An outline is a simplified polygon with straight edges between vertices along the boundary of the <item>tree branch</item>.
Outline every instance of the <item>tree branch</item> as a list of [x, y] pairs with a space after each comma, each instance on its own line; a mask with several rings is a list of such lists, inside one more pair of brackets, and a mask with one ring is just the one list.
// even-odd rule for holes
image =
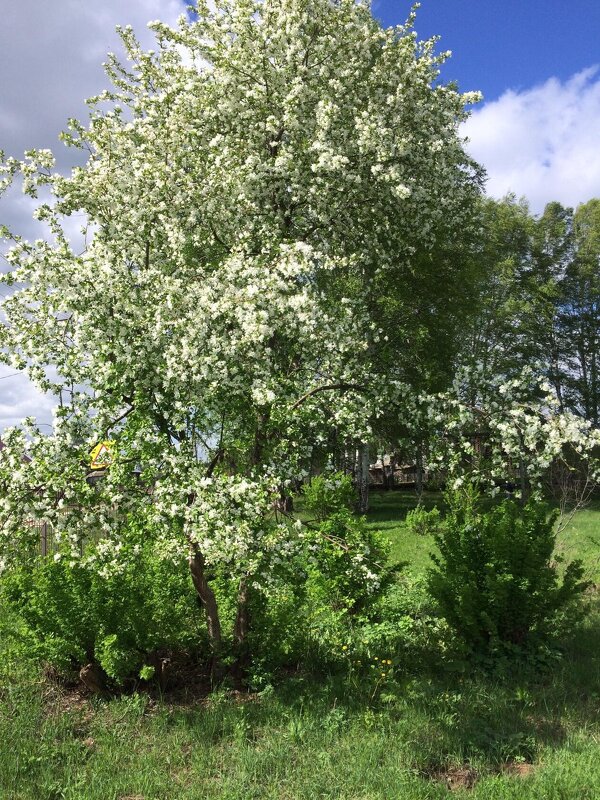
[[325, 391], [331, 391], [338, 390], [345, 391], [352, 390], [360, 392], [366, 392], [366, 387], [356, 384], [342, 382], [340, 383], [325, 385], [314, 388], [299, 398], [292, 406], [292, 410], [296, 409], [308, 399], [315, 394]]

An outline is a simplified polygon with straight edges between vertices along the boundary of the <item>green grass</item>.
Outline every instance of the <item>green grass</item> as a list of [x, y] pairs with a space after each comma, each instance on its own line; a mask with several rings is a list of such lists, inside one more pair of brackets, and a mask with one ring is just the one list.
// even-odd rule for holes
[[600, 499], [592, 502], [584, 509], [580, 511], [569, 521], [569, 514], [565, 519], [565, 526], [560, 532], [557, 539], [557, 551], [568, 560], [576, 558], [582, 559], [586, 566], [586, 577], [596, 584], [600, 583]]
[[[0, 800], [225, 800], [425, 800], [458, 796], [480, 800], [595, 800], [600, 796], [600, 604], [596, 586], [589, 593], [590, 610], [585, 621], [563, 645], [563, 657], [544, 668], [537, 662], [493, 674], [449, 672], [418, 664], [383, 692], [373, 695], [368, 686], [350, 686], [332, 676], [316, 679], [296, 674], [260, 695], [219, 694], [182, 705], [166, 696], [162, 702], [141, 694], [108, 701], [89, 701], [43, 680], [34, 666], [17, 659], [11, 647], [11, 619], [0, 620]], [[431, 543], [426, 537], [411, 538], [402, 521], [415, 500], [408, 492], [375, 496], [368, 523], [384, 531], [391, 540], [394, 560], [410, 562], [407, 570], [416, 575], [426, 570]], [[599, 581], [600, 506], [579, 513], [560, 536], [560, 550], [568, 557], [583, 557], [592, 580]]]
[[[406, 564], [405, 568], [410, 574], [417, 575], [423, 573], [431, 563], [429, 555], [434, 548], [432, 537], [426, 536], [415, 536], [408, 529], [404, 523], [407, 512], [416, 506], [416, 497], [413, 491], [406, 490], [388, 492], [372, 493], [368, 518], [369, 527], [383, 532], [390, 543], [391, 548], [390, 557], [393, 562]], [[423, 500], [425, 507], [429, 509], [436, 505], [443, 507], [443, 497], [437, 493], [428, 493]]]

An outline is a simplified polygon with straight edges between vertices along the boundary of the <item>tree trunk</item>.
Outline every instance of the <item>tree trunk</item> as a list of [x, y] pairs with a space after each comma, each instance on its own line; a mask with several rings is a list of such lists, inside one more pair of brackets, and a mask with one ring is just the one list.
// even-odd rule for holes
[[249, 630], [250, 618], [248, 603], [249, 592], [246, 578], [241, 578], [238, 593], [238, 601], [236, 617], [234, 625], [234, 639], [237, 645], [244, 645]]
[[204, 558], [197, 545], [192, 542], [189, 559], [189, 563], [193, 584], [199, 597], [205, 612], [206, 617], [208, 634], [213, 652], [213, 676], [220, 677], [221, 673], [221, 665], [220, 661], [222, 638], [220, 619], [215, 595], [206, 578]]
[[100, 665], [94, 662], [92, 662], [85, 665], [80, 669], [79, 676], [81, 680], [90, 692], [103, 696], [107, 696], [107, 675]]
[[238, 689], [243, 688], [245, 675], [247, 671], [250, 661], [250, 655], [247, 638], [250, 626], [249, 593], [247, 578], [243, 577], [240, 581], [238, 592], [237, 611], [234, 626], [233, 635], [236, 652], [236, 657], [232, 669], [232, 676]]
[[423, 469], [423, 443], [419, 441], [416, 448], [416, 463], [415, 486], [418, 502], [421, 503], [422, 499], [424, 482]]
[[356, 486], [358, 495], [357, 509], [358, 513], [363, 514], [367, 513], [369, 506], [369, 447], [367, 443], [360, 443], [357, 450]]

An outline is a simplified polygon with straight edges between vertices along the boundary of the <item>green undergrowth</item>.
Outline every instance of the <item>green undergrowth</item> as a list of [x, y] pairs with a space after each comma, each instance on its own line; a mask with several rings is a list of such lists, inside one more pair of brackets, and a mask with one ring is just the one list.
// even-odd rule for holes
[[[560, 535], [559, 544], [569, 558], [582, 557], [592, 584], [585, 599], [590, 608], [584, 622], [560, 643], [560, 650], [514, 664], [496, 664], [493, 670], [467, 667], [459, 660], [428, 661], [426, 655], [415, 650], [413, 663], [389, 668], [379, 660], [371, 665], [372, 678], [361, 671], [313, 676], [296, 670], [262, 691], [241, 694], [225, 689], [212, 694], [142, 693], [98, 701], [52, 682], [11, 648], [17, 620], [0, 616], [0, 799], [5, 800], [261, 800], [421, 800], [454, 796], [483, 800], [596, 800], [600, 783], [600, 598], [598, 584], [600, 509], [596, 506], [579, 513]], [[367, 524], [389, 537], [395, 562], [409, 562], [404, 571], [407, 580], [417, 580], [429, 564], [431, 545], [428, 536], [411, 537], [403, 520], [415, 501], [409, 493], [396, 492], [374, 497]]]

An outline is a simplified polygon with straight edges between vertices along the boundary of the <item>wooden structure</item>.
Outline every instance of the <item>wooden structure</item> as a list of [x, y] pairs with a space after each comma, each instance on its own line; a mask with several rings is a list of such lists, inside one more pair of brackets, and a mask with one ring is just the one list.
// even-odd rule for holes
[[[369, 478], [371, 487], [387, 489], [417, 486], [418, 478], [418, 466], [415, 464], [398, 464], [391, 456], [385, 455], [369, 466]], [[424, 483], [427, 479], [427, 474], [423, 472], [422, 479]]]

